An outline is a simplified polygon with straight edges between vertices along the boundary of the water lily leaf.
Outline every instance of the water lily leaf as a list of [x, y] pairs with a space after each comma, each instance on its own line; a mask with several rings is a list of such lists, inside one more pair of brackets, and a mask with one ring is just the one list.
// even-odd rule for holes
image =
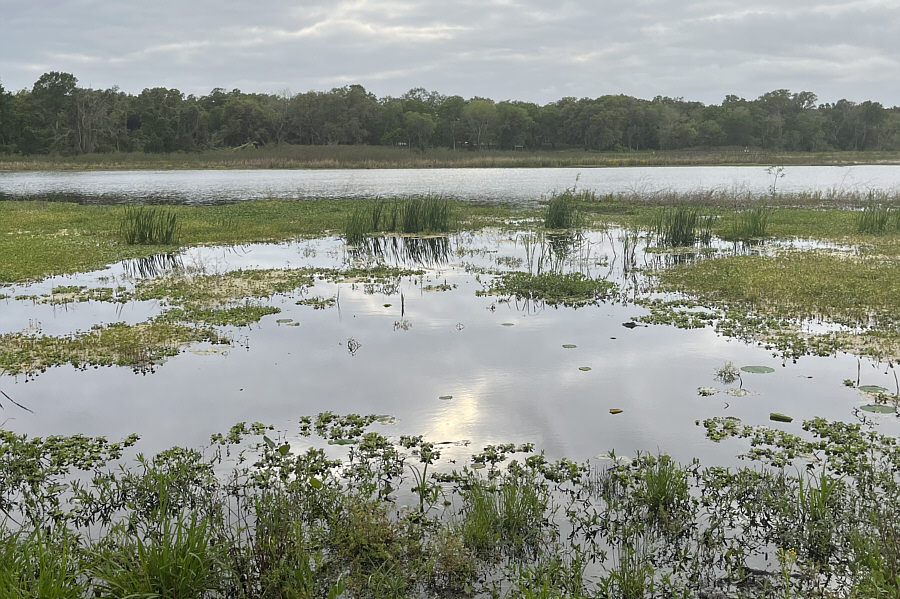
[[780, 422], [792, 422], [793, 418], [784, 414], [780, 413], [772, 412], [774, 413], [770, 413], [770, 420]]
[[275, 321], [279, 324], [285, 324], [293, 322], [293, 319], [289, 318], [280, 318], [282, 319], [278, 319]]
[[575, 348], [578, 346], [574, 344], [564, 344], [563, 343], [562, 348], [569, 349]]
[[505, 323], [501, 323], [501, 326], [509, 327], [514, 326], [514, 323], [510, 322], [503, 322]]
[[745, 372], [759, 374], [772, 373], [776, 371], [772, 368], [767, 366], [750, 365], [741, 367], [741, 370]]
[[587, 366], [583, 366], [579, 367], [580, 372], [581, 371], [590, 371], [591, 369], [591, 367]]
[[860, 407], [861, 410], [868, 412], [885, 414], [892, 413], [896, 412], [895, 408], [891, 406], [883, 404], [868, 404]]
[[292, 322], [287, 325], [288, 326], [297, 327], [301, 326], [301, 323], [299, 322]]
[[610, 414], [614, 415], [622, 413], [624, 411], [621, 409], [615, 408], [611, 408], [609, 411]]
[[889, 390], [883, 387], [875, 385], [863, 385], [858, 387], [859, 390], [864, 392], [871, 393], [885, 393]]
[[453, 396], [451, 395], [443, 395], [438, 397], [441, 400], [448, 400], [452, 399]]

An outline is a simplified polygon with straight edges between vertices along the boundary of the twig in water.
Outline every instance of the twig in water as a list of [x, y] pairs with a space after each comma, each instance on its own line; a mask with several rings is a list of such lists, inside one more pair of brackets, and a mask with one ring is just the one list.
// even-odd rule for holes
[[[31, 413], [35, 413], [31, 409], [19, 403], [14, 400], [6, 393], [2, 390], [0, 390], [0, 394], [1, 394], [10, 402], [18, 407]], [[2, 404], [0, 404], [0, 408], [2, 408]]]

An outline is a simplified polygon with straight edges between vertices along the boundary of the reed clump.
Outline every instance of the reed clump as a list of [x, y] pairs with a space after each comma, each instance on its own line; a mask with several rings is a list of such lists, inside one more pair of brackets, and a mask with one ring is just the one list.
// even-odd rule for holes
[[748, 209], [738, 212], [730, 228], [726, 233], [725, 236], [732, 239], [759, 239], [767, 236], [767, 232], [769, 220], [772, 210], [766, 204], [761, 204]]
[[361, 203], [353, 210], [348, 219], [345, 228], [344, 236], [348, 243], [358, 244], [374, 233], [385, 232], [407, 234], [434, 233], [449, 233], [453, 227], [453, 213], [450, 201], [446, 198], [435, 196], [427, 196], [390, 200], [379, 200]]
[[596, 194], [589, 190], [576, 191], [575, 186], [555, 194], [550, 198], [544, 218], [544, 227], [548, 229], [570, 229], [580, 227], [583, 223], [583, 217], [579, 209], [579, 203], [589, 201], [596, 201]]
[[700, 209], [694, 206], [676, 206], [659, 211], [651, 228], [651, 235], [655, 238], [657, 245], [664, 247], [677, 247], [692, 246], [698, 242], [704, 245], [709, 244], [712, 236], [711, 230], [714, 216], [704, 214]]
[[900, 231], [900, 211], [896, 208], [881, 204], [871, 203], [858, 212], [856, 216], [856, 225], [858, 233], [867, 234], [881, 234], [892, 231]]
[[171, 245], [177, 242], [178, 230], [178, 222], [177, 215], [173, 210], [151, 206], [126, 206], [120, 224], [120, 236], [127, 245]]

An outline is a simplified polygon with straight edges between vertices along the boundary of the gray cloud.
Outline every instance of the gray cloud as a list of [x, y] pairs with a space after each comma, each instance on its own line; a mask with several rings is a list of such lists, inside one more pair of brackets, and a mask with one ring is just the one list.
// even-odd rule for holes
[[52, 70], [73, 72], [84, 86], [103, 88], [115, 85], [133, 93], [152, 86], [175, 87], [187, 93], [207, 94], [214, 86], [264, 92], [317, 90], [358, 82], [377, 95], [397, 95], [419, 86], [449, 94], [547, 102], [566, 96], [586, 97], [622, 93], [647, 98], [663, 94], [717, 104], [728, 93], [753, 98], [777, 88], [814, 91], [822, 101], [874, 99], [890, 106], [900, 103], [900, 63], [892, 46], [900, 26], [900, 0], [797, 1], [790, 4], [761, 0], [752, 5], [732, 0], [631, 0], [568, 0], [554, 6], [535, 0], [356, 0], [248, 3], [201, 0], [161, 0], [139, 3], [104, 0], [0, 0], [0, 80], [8, 90], [30, 87], [41, 73]]

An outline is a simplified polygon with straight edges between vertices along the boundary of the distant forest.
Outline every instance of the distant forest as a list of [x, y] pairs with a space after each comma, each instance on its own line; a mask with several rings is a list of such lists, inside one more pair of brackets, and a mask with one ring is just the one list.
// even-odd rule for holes
[[80, 87], [74, 74], [48, 71], [30, 89], [11, 94], [0, 85], [0, 153], [68, 155], [101, 152], [171, 152], [275, 144], [363, 144], [401, 146], [424, 150], [429, 147], [515, 149], [577, 148], [600, 151], [667, 150], [690, 148], [742, 147], [792, 151], [867, 150], [900, 150], [900, 108], [869, 101], [858, 103], [845, 100], [819, 104], [815, 93], [775, 90], [750, 101], [729, 94], [719, 106], [666, 97], [645, 100], [622, 95], [607, 95], [596, 98], [564, 98], [541, 106], [534, 103], [448, 96], [416, 87], [400, 97], [378, 98], [359, 85], [287, 95], [247, 93], [216, 88], [204, 96], [185, 95], [177, 89], [149, 88], [134, 96], [114, 88], [101, 90]]

